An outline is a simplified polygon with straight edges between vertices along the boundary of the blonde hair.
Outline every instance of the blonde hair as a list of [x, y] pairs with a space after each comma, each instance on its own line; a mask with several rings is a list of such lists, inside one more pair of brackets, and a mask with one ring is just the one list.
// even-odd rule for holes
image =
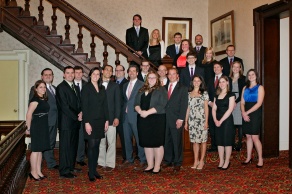
[[243, 75], [243, 70], [242, 63], [238, 61], [234, 61], [231, 66], [230, 71], [230, 76], [229, 77], [233, 78], [234, 76], [232, 69], [234, 65], [235, 63], [236, 65], [236, 63], [240, 65], [239, 77], [242, 77]]
[[161, 40], [161, 38], [160, 31], [158, 29], [154, 29], [151, 33], [150, 35], [149, 44], [150, 45], [152, 45], [153, 39], [153, 35], [154, 31], [158, 31], [158, 35], [157, 42], [158, 44]]
[[205, 51], [204, 58], [202, 62], [202, 64], [206, 64], [208, 62], [206, 57], [206, 53], [209, 51], [212, 51], [212, 56], [213, 54], [211, 61], [210, 62], [214, 61], [215, 59], [215, 53], [212, 47], [207, 47]]

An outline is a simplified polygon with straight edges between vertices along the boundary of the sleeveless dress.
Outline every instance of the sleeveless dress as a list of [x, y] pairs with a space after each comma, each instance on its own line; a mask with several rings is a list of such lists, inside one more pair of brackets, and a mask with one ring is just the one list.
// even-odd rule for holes
[[157, 67], [162, 64], [161, 57], [161, 47], [160, 42], [158, 45], [150, 46], [149, 44], [149, 55], [148, 59]]
[[34, 152], [42, 152], [50, 149], [49, 133], [48, 118], [48, 114], [50, 107], [47, 101], [41, 99], [37, 97], [33, 97], [30, 101], [31, 102], [38, 102], [38, 104], [32, 115], [31, 128], [30, 127], [31, 147], [31, 151]]
[[204, 75], [204, 80], [206, 84], [210, 81], [209, 80], [214, 78], [215, 76], [214, 70], [213, 67], [214, 66], [213, 61], [212, 62], [208, 62], [204, 64], [201, 63], [201, 64], [197, 66], [200, 67], [204, 69], [205, 77]]
[[[262, 106], [255, 111], [249, 114], [250, 120], [250, 122], [245, 122], [243, 119], [243, 126], [242, 124], [243, 132], [244, 134], [255, 135], [259, 135], [261, 126], [262, 118]], [[258, 89], [260, 85], [259, 84], [251, 88], [247, 88], [244, 90], [244, 94], [243, 97], [245, 101], [245, 111], [247, 111], [251, 108], [257, 103], [258, 97]]]
[[[159, 147], [164, 145], [165, 136], [166, 122], [166, 118], [165, 114], [153, 114], [149, 115], [145, 118], [140, 117], [140, 115], [138, 115], [137, 123], [138, 131], [139, 143], [141, 147], [145, 147], [150, 148]], [[150, 106], [151, 96], [152, 96], [152, 92], [151, 92], [147, 94], [149, 95], [145, 95], [145, 93], [142, 94], [140, 104], [141, 110], [148, 110]]]
[[[216, 127], [216, 142], [218, 146], [233, 146], [235, 141], [235, 131], [233, 119], [233, 115], [231, 113], [228, 118], [222, 123], [220, 127]], [[229, 107], [229, 98], [235, 95], [231, 92], [228, 92], [223, 99], [218, 99], [218, 95], [216, 95], [216, 103], [217, 107], [216, 116], [217, 120], [220, 120], [228, 109]]]
[[208, 134], [208, 130], [204, 130], [205, 119], [206, 121], [204, 109], [204, 104], [206, 100], [209, 101], [209, 97], [207, 92], [206, 91], [199, 97], [191, 97], [189, 92], [188, 101], [188, 105], [190, 109], [188, 121], [189, 125], [189, 130], [190, 142], [195, 143], [202, 143], [207, 142]]

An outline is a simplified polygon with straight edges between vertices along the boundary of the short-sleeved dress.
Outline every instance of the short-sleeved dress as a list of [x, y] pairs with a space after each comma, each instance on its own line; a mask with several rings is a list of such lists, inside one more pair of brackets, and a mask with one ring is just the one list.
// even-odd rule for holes
[[32, 115], [31, 128], [30, 126], [31, 146], [31, 151], [34, 152], [42, 152], [50, 149], [49, 134], [48, 118], [48, 114], [50, 107], [47, 101], [41, 99], [37, 97], [33, 97], [30, 101], [31, 102], [38, 102], [38, 104]]
[[205, 120], [206, 120], [205, 116], [204, 103], [206, 100], [209, 101], [209, 97], [207, 92], [206, 91], [199, 97], [191, 97], [189, 92], [188, 99], [188, 105], [190, 109], [188, 121], [189, 125], [189, 130], [190, 142], [195, 143], [202, 143], [207, 142], [208, 134], [208, 130], [204, 129]]
[[[140, 115], [138, 115], [137, 122], [138, 131], [139, 143], [141, 147], [145, 147], [149, 148], [153, 147], [159, 147], [163, 145], [164, 145], [165, 137], [166, 122], [166, 118], [165, 114], [152, 114], [144, 118], [140, 117]], [[141, 110], [148, 110], [150, 106], [151, 96], [152, 96], [152, 92], [151, 92], [147, 94], [149, 95], [145, 95], [145, 93], [142, 94], [140, 104]]]
[[[235, 139], [235, 132], [234, 125], [233, 116], [231, 113], [228, 118], [225, 120], [223, 122], [220, 127], [216, 127], [216, 142], [218, 146], [230, 146], [234, 145]], [[220, 120], [228, 109], [229, 107], [229, 98], [235, 95], [231, 92], [228, 92], [223, 99], [218, 99], [218, 95], [216, 95], [216, 104], [217, 108], [216, 115], [217, 120]]]
[[[245, 122], [243, 119], [242, 129], [243, 127], [243, 132], [244, 134], [255, 135], [259, 135], [261, 126], [262, 118], [262, 106], [255, 111], [249, 114], [250, 120], [249, 122]], [[244, 94], [243, 97], [245, 101], [245, 111], [247, 111], [251, 108], [257, 103], [258, 99], [258, 89], [260, 85], [257, 85], [251, 88], [247, 88], [244, 90]]]

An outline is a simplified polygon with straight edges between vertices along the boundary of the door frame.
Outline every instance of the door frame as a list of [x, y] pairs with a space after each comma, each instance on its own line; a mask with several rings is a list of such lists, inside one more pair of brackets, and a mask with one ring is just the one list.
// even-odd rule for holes
[[[281, 1], [278, 1], [269, 5], [263, 5], [253, 10], [254, 33], [255, 57], [254, 55], [255, 63], [255, 68], [259, 74], [261, 82], [264, 85], [266, 93], [263, 105], [263, 114], [261, 136], [263, 147], [263, 157], [279, 157], [279, 116], [274, 116], [279, 114], [279, 93], [280, 89], [279, 82], [280, 73], [279, 69], [280, 59], [280, 19], [289, 16], [289, 37], [289, 51], [290, 49], [289, 62], [290, 68], [289, 73], [292, 75], [292, 56], [291, 49], [292, 41], [291, 34], [292, 18], [291, 20], [292, 12], [292, 0], [285, 0]], [[292, 168], [292, 128], [291, 130], [292, 122], [292, 116], [291, 112], [292, 108], [292, 101], [290, 97], [289, 100], [289, 167]], [[292, 76], [289, 76], [289, 97], [292, 93]]]
[[9, 61], [9, 60], [18, 61], [18, 103], [18, 119], [21, 120], [25, 120], [26, 110], [27, 112], [28, 96], [28, 90], [29, 92], [28, 83], [28, 75], [29, 55], [29, 50], [14, 50], [10, 51], [0, 51], [0, 60], [4, 60]]

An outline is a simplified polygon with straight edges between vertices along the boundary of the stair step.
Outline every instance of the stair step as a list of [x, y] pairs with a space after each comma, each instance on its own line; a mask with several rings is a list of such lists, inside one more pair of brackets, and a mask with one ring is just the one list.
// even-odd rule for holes
[[46, 35], [46, 38], [51, 42], [56, 45], [62, 44], [62, 35]]
[[36, 25], [31, 28], [34, 28], [39, 34], [44, 35], [49, 35], [50, 34], [50, 30], [49, 26], [40, 25]]
[[80, 61], [81, 62], [86, 62], [88, 57], [88, 53], [72, 53], [71, 55], [76, 59]]
[[23, 8], [19, 6], [13, 7], [6, 6], [5, 9], [9, 11], [9, 13], [13, 14], [15, 16], [20, 16], [23, 9]]
[[32, 16], [18, 16], [19, 19], [23, 21], [26, 25], [31, 26], [37, 25], [37, 21], [36, 17]]
[[84, 62], [85, 65], [90, 69], [94, 68], [95, 67], [100, 67], [100, 62]]
[[75, 44], [59, 44], [58, 46], [62, 49], [69, 54], [70, 54], [74, 53], [75, 49]]

